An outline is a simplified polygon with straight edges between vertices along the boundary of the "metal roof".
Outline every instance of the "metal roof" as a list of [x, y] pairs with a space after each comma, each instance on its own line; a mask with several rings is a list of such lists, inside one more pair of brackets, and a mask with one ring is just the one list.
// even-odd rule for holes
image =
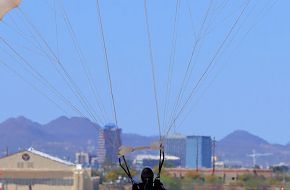
[[46, 158], [47, 158], [54, 161], [67, 165], [71, 166], [75, 166], [75, 164], [71, 162], [64, 160], [61, 159], [50, 155], [34, 149], [35, 148], [30, 147], [27, 151], [40, 156]]

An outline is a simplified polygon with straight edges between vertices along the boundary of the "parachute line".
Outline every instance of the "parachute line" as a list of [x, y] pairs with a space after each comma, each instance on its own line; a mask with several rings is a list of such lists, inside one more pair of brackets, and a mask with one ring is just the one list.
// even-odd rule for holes
[[[203, 37], [203, 32], [204, 28], [209, 16], [213, 1], [214, 0], [211, 0], [209, 4], [205, 13], [205, 15], [198, 33], [198, 36], [199, 37], [195, 38], [192, 49], [187, 66], [185, 72], [184, 76], [182, 80], [181, 86], [179, 90], [177, 98], [173, 107], [173, 110], [171, 114], [169, 122], [171, 122], [176, 114], [176, 113], [178, 109], [179, 105], [184, 93], [184, 89], [186, 88], [188, 80], [189, 80], [193, 70], [192, 64], [193, 58], [196, 53], [196, 52], [198, 49], [200, 44]], [[170, 123], [169, 124], [170, 126]]]
[[149, 25], [149, 21], [147, 7], [147, 2], [148, 1], [144, 0], [144, 10], [146, 22], [147, 37], [149, 50], [150, 57], [151, 71], [153, 83], [153, 87], [155, 100], [155, 104], [157, 117], [158, 126], [160, 139], [160, 141], [162, 137], [161, 128], [160, 119], [159, 108], [158, 101], [157, 88], [155, 72], [154, 63], [153, 53], [152, 44], [151, 35]]
[[233, 24], [222, 42], [213, 56], [211, 60], [207, 66], [205, 70], [193, 88], [190, 93], [190, 94], [183, 105], [182, 106], [180, 110], [178, 111], [170, 125], [167, 131], [166, 136], [168, 135], [173, 125], [179, 117], [182, 112], [192, 98], [197, 88], [207, 75], [208, 72], [215, 62], [215, 61], [217, 57], [228, 40], [232, 33], [236, 27], [241, 18], [244, 13], [250, 2], [250, 0], [248, 0], [244, 7]]
[[[65, 80], [67, 84], [73, 93], [90, 116], [95, 122], [99, 122], [98, 121], [92, 113], [88, 102], [86, 98], [87, 97], [84, 97], [80, 91], [80, 90], [76, 83], [73, 81], [71, 76], [67, 71], [63, 65], [60, 60], [56, 55], [48, 43], [40, 33], [37, 29], [30, 21], [27, 15], [19, 8], [21, 14], [22, 14], [26, 21], [31, 27], [36, 34], [41, 40], [44, 44], [50, 53], [52, 57], [53, 61], [51, 63], [53, 64], [57, 64], [60, 68], [64, 74], [63, 76], [57, 69], [59, 75], [62, 76], [66, 77], [66, 80]], [[46, 55], [49, 57], [50, 57], [48, 54]]]
[[177, 36], [177, 28], [179, 12], [180, 8], [181, 0], [177, 0], [175, 6], [175, 11], [173, 29], [172, 40], [172, 44], [170, 58], [169, 62], [168, 71], [167, 82], [166, 87], [165, 102], [163, 120], [163, 127], [166, 127], [167, 120], [166, 119], [168, 111], [168, 101], [170, 100], [171, 94], [173, 69], [173, 67], [175, 63], [176, 52]]
[[18, 72], [7, 64], [2, 60], [0, 60], [0, 64], [1, 64], [5, 67], [10, 71], [13, 73], [19, 78], [26, 83], [32, 88], [48, 100], [52, 103], [61, 111], [66, 114], [68, 114], [60, 105], [46, 94], [43, 92], [35, 85], [29, 81]]
[[[63, 102], [71, 106], [73, 110], [74, 110], [84, 117], [84, 114], [66, 98], [47, 80], [44, 76], [40, 73], [19, 53], [4, 39], [0, 36], [0, 39], [21, 61], [25, 66], [26, 70], [32, 74], [32, 76], [42, 83], [42, 85], [47, 86], [50, 91], [59, 97], [60, 97]], [[13, 56], [9, 55], [12, 57], [15, 57]]]
[[[89, 84], [89, 86], [95, 99], [97, 103], [97, 105], [101, 113], [101, 116], [105, 122], [106, 120], [105, 114], [104, 116], [105, 111], [103, 111], [101, 106], [99, 105], [101, 104], [98, 97], [100, 97], [97, 91], [91, 74], [87, 66], [87, 62], [81, 48], [79, 43], [77, 39], [77, 37], [72, 25], [66, 12], [64, 8], [63, 6], [63, 13], [64, 19], [73, 42], [75, 50], [76, 51], [80, 61], [81, 65], [86, 76], [86, 78]], [[91, 107], [91, 108], [94, 112], [97, 116], [97, 114], [96, 110]]]
[[106, 66], [108, 79], [109, 81], [110, 92], [112, 103], [114, 115], [114, 119], [117, 126], [118, 126], [117, 112], [116, 108], [114, 95], [113, 90], [112, 81], [111, 77], [109, 61], [108, 56], [107, 48], [105, 38], [103, 26], [102, 21], [102, 17], [99, 2], [99, 0], [96, 0], [97, 6], [97, 10], [100, 30], [101, 30], [102, 44], [104, 52]]

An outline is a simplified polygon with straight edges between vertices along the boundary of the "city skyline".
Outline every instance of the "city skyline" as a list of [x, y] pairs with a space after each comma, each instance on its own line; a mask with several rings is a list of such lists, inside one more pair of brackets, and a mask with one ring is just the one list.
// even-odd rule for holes
[[0, 190], [22, 189], [37, 190], [60, 189], [64, 190], [141, 189], [175, 190], [186, 189], [290, 189], [290, 87], [290, 52], [290, 1], [284, 0], [220, 0], [204, 0], [200, 1], [180, 0], [143, 1], [99, 0], [76, 1], [66, 0], [25, 1], [19, 0], [0, 0]]
[[[0, 155], [5, 156], [8, 152], [9, 154], [32, 147], [41, 151], [47, 152], [52, 155], [57, 155], [61, 158], [73, 161], [75, 157], [75, 152], [86, 152], [97, 159], [99, 163], [105, 160], [105, 150], [101, 152], [97, 149], [101, 143], [105, 149], [105, 139], [100, 138], [100, 134], [103, 130], [103, 127], [93, 124], [90, 120], [82, 118], [69, 118], [63, 117], [57, 118], [44, 126], [26, 118], [20, 118], [10, 118], [6, 121], [0, 124], [0, 145]], [[256, 162], [265, 167], [277, 164], [281, 162], [289, 163], [290, 148], [290, 143], [284, 145], [272, 143], [246, 131], [234, 131], [221, 139], [217, 139], [214, 151], [218, 161], [224, 161], [228, 165], [238, 164], [252, 168], [253, 160], [248, 155], [252, 154], [254, 149], [258, 153], [269, 155], [265, 157], [259, 157]], [[170, 135], [164, 142], [166, 155], [174, 155], [182, 159], [179, 161], [185, 162], [185, 150], [186, 136], [180, 134]], [[122, 133], [121, 135], [122, 143], [125, 147], [137, 147], [148, 146], [154, 142], [158, 141], [158, 136], [151, 137], [135, 134]], [[132, 159], [138, 154], [146, 154], [157, 153], [153, 151], [137, 151], [128, 155], [128, 160]], [[115, 152], [109, 155], [114, 157], [118, 154], [111, 147], [107, 146], [108, 152]], [[119, 139], [112, 136], [108, 140], [106, 145], [112, 145], [112, 139]], [[9, 129], [13, 129], [14, 133], [10, 134]], [[193, 148], [197, 145], [193, 144], [189, 146]], [[202, 151], [202, 146], [198, 148]], [[191, 151], [194, 153], [197, 151]], [[201, 145], [200, 141], [198, 144]]]

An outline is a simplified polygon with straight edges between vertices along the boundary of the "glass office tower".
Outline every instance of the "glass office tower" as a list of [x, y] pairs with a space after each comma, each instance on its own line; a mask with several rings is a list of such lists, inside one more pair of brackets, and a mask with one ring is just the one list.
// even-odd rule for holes
[[186, 139], [186, 164], [185, 164], [187, 168], [198, 168], [196, 167], [203, 168], [211, 168], [212, 166], [211, 160], [212, 154], [212, 141], [211, 137], [207, 136], [187, 136]]

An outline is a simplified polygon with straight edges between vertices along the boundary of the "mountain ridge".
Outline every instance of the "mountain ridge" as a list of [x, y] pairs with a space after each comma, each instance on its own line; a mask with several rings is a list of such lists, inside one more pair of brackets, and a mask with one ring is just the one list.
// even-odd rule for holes
[[[17, 151], [19, 147], [24, 148], [33, 147], [50, 154], [57, 155], [61, 157], [68, 157], [73, 158], [76, 151], [86, 151], [94, 153], [97, 147], [98, 130], [101, 126], [92, 122], [88, 118], [74, 117], [70, 118], [63, 116], [57, 118], [45, 124], [41, 124], [33, 121], [23, 116], [9, 118], [1, 123], [0, 124], [0, 151], [6, 149], [4, 148], [9, 147], [10, 151]], [[253, 163], [252, 158], [247, 155], [251, 154], [254, 150], [258, 153], [271, 153], [271, 155], [257, 158], [257, 163], [264, 165], [271, 164], [276, 164], [281, 162], [290, 163], [290, 144], [283, 145], [279, 144], [272, 144], [256, 135], [244, 130], [236, 130], [216, 142], [216, 149], [217, 155], [220, 160], [226, 161], [226, 164], [232, 164], [231, 161], [245, 166], [251, 166]], [[131, 146], [140, 146], [150, 144], [159, 138], [156, 136], [146, 136], [138, 134], [122, 133], [122, 141], [124, 145]]]

